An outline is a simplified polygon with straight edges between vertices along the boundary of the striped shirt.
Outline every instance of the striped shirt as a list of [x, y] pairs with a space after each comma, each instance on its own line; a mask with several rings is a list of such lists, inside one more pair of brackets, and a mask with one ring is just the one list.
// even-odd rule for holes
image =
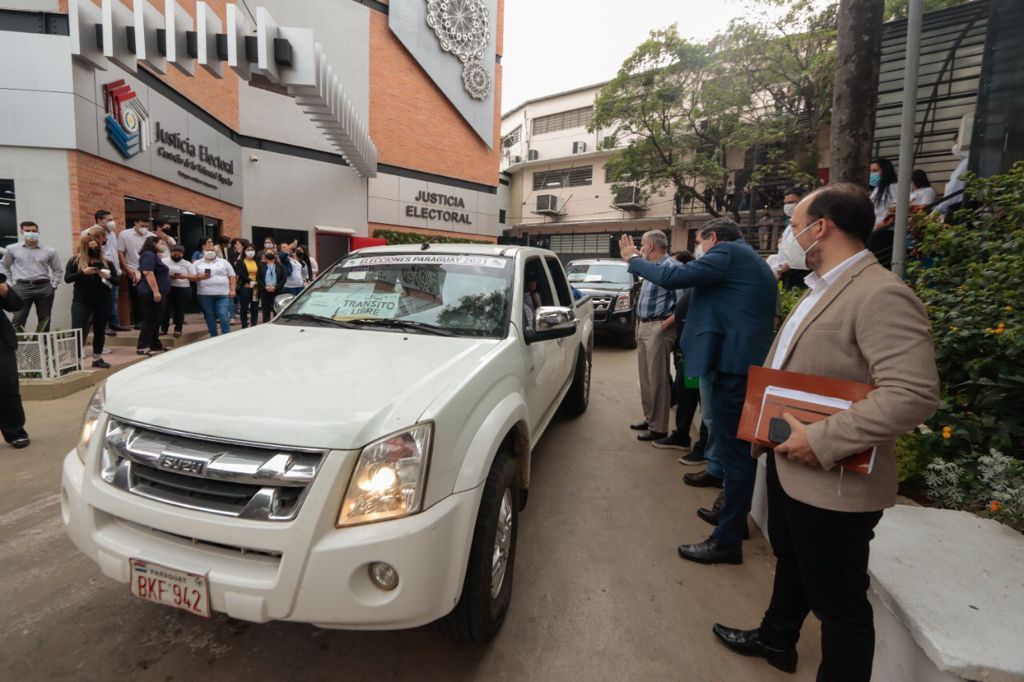
[[[675, 312], [678, 296], [678, 291], [666, 289], [646, 279], [643, 284], [638, 298], [637, 311], [641, 320], [645, 321], [655, 318], [667, 318]], [[667, 260], [669, 267], [677, 267], [682, 264], [666, 254], [657, 264], [664, 267]]]

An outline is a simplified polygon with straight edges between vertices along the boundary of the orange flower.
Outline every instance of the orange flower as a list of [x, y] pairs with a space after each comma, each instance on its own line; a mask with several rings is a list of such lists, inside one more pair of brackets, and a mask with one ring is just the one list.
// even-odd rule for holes
[[947, 425], [947, 426], [943, 427], [942, 434], [943, 439], [950, 440], [953, 436], [952, 427]]
[[1008, 305], [1004, 307], [1005, 312], [1013, 312], [1014, 308], [1012, 306]]
[[994, 500], [990, 502], [989, 508], [992, 513], [1000, 512], [1001, 506], [1000, 501]]

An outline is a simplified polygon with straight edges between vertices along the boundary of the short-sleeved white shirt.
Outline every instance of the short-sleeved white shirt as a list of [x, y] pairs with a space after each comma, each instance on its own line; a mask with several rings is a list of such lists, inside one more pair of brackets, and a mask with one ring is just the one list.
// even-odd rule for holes
[[[193, 266], [188, 260], [184, 258], [176, 263], [170, 256], [162, 259], [164, 264], [168, 267], [170, 276], [177, 274], [189, 276], [195, 274], [196, 272]], [[190, 288], [190, 280], [181, 280], [171, 278], [172, 287], [181, 288]]]
[[191, 264], [196, 274], [201, 276], [205, 274], [206, 270], [210, 269], [211, 279], [200, 279], [197, 284], [197, 295], [220, 295], [227, 296], [231, 295], [230, 284], [230, 278], [235, 276], [235, 271], [233, 267], [228, 261], [221, 258], [216, 258], [212, 261], [204, 259]]
[[[151, 236], [156, 236], [156, 234], [148, 229], [140, 236], [133, 227], [129, 228], [125, 228], [121, 233], [117, 235], [117, 250], [125, 254], [125, 260], [129, 268], [138, 271], [139, 267], [139, 253], [142, 246], [146, 239]], [[175, 240], [171, 239], [170, 243], [173, 244]]]

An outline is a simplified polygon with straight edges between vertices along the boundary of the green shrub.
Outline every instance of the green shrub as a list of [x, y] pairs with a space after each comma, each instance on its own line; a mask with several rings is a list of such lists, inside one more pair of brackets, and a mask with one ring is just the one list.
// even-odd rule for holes
[[485, 240], [475, 240], [462, 237], [451, 237], [432, 235], [426, 235], [382, 229], [377, 229], [373, 231], [373, 237], [378, 238], [385, 239], [388, 245], [405, 244], [438, 243], [436, 244], [451, 243], [491, 244], [495, 242]]
[[940, 505], [981, 511], [998, 508], [994, 515], [1017, 526], [1024, 525], [1024, 482], [1021, 475], [1024, 456], [1024, 312], [1019, 308], [1024, 287], [1024, 161], [1005, 175], [968, 179], [966, 194], [977, 207], [958, 211], [953, 224], [944, 224], [928, 216], [919, 216], [913, 233], [921, 235], [910, 272], [916, 291], [927, 308], [932, 323], [937, 365], [941, 379], [942, 401], [936, 415], [929, 421], [930, 433], [916, 434], [914, 447], [932, 453], [925, 474], [930, 497]]

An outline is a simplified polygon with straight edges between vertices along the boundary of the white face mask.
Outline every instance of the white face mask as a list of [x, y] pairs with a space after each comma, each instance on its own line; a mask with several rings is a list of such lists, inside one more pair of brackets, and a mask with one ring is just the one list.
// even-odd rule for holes
[[816, 241], [805, 249], [798, 242], [797, 237], [813, 227], [814, 223], [804, 228], [800, 233], [796, 234], [792, 232], [785, 234], [779, 244], [779, 254], [791, 268], [798, 270], [807, 270], [806, 255], [820, 242]]
[[38, 237], [39, 239], [38, 232], [24, 232], [24, 238], [26, 242], [35, 244], [34, 243], [38, 242]]
[[255, 257], [255, 251], [253, 250], [246, 250], [245, 253], [246, 257], [251, 258]]
[[794, 213], [796, 204], [784, 204], [783, 208], [785, 217], [792, 217], [793, 213]]
[[116, 227], [116, 222], [113, 220], [111, 220], [106, 223], [106, 227], [109, 231], [113, 231]]
[[700, 259], [705, 253], [704, 249], [702, 244], [698, 244], [694, 251], [694, 255], [695, 259]]
[[137, 226], [133, 229], [140, 235], [144, 235], [147, 231], [147, 228], [143, 226]]
[[212, 260], [216, 258], [216, 252], [211, 250], [210, 250], [204, 252], [204, 258], [207, 260]]

